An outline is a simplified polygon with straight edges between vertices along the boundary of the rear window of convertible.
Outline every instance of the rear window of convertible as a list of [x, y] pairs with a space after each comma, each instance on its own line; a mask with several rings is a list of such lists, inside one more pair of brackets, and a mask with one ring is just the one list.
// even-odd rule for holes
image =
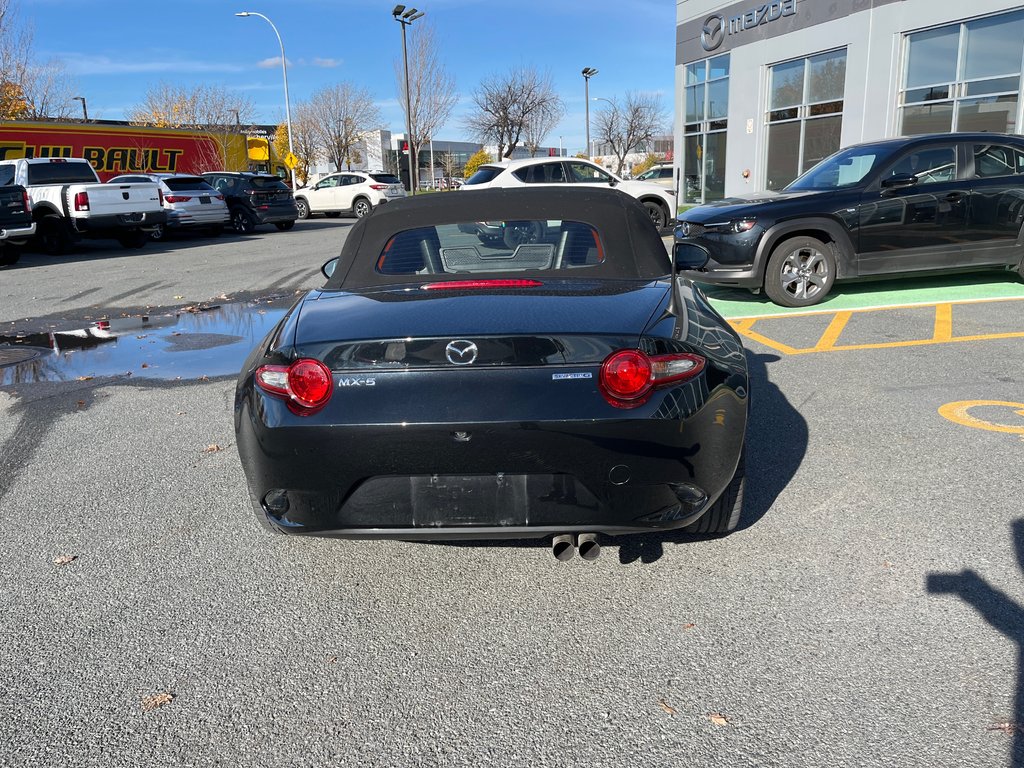
[[582, 222], [555, 220], [517, 220], [512, 221], [466, 222], [425, 227], [402, 231], [389, 238], [376, 263], [376, 273], [394, 275], [435, 274], [512, 273], [526, 271], [564, 270], [591, 267], [605, 262], [605, 253], [598, 231], [590, 225]]

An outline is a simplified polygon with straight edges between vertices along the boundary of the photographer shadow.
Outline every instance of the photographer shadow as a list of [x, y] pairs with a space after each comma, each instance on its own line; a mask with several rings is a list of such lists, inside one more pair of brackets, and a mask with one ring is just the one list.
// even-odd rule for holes
[[[971, 568], [957, 573], [929, 573], [926, 578], [926, 587], [928, 592], [935, 595], [955, 595], [972, 607], [993, 627], [998, 630], [1017, 645], [1017, 679], [1012, 719], [1004, 728], [1015, 735], [1010, 758], [1010, 766], [1024, 766], [1024, 608], [1002, 591], [992, 585]], [[1024, 519], [1018, 519], [1011, 524], [1018, 566], [1024, 573]]]
[[[806, 420], [768, 376], [767, 365], [781, 360], [777, 355], [756, 353], [748, 349], [746, 353], [751, 395], [746, 437], [746, 478], [742, 510], [737, 530], [749, 528], [762, 519], [799, 468], [806, 453], [808, 442], [808, 426]], [[652, 563], [663, 557], [665, 543], [684, 544], [715, 537], [676, 531], [621, 536], [607, 543], [609, 547], [618, 546], [620, 563], [627, 564], [635, 562]]]

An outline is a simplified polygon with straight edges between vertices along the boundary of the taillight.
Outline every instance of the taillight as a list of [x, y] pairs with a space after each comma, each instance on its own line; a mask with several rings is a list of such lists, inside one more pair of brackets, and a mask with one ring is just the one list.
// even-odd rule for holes
[[84, 191], [75, 193], [74, 202], [74, 209], [77, 211], [89, 211], [90, 207], [88, 193]]
[[387, 189], [387, 185], [377, 184], [369, 184], [370, 188], [376, 190], [382, 190]]
[[27, 191], [28, 190], [23, 189], [23, 202], [24, 208], [26, 212], [31, 212], [31, 200]]
[[602, 364], [599, 376], [599, 386], [605, 397], [611, 405], [622, 408], [636, 407], [646, 402], [652, 390], [693, 378], [703, 370], [705, 359], [697, 355], [684, 353], [649, 356], [640, 350], [631, 349], [617, 351], [608, 356]]
[[170, 203], [181, 203], [186, 202], [192, 199], [192, 196], [170, 195], [166, 195], [163, 199]]
[[225, 198], [223, 194], [218, 194], [214, 197], [218, 200], [223, 201]]
[[424, 284], [420, 287], [425, 290], [453, 290], [507, 288], [522, 288], [543, 286], [543, 282], [530, 279], [483, 279], [479, 280], [461, 280], [431, 283]]
[[257, 369], [255, 379], [258, 386], [265, 391], [288, 401], [289, 407], [297, 415], [308, 415], [322, 408], [330, 399], [333, 389], [333, 379], [330, 370], [320, 361], [313, 359], [300, 359], [288, 366], [266, 365]]

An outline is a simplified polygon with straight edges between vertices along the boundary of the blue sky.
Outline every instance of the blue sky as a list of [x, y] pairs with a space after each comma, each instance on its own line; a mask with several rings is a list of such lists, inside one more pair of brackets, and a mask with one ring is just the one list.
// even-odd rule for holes
[[[159, 82], [219, 84], [246, 94], [256, 105], [257, 122], [274, 123], [284, 120], [284, 103], [278, 44], [270, 25], [257, 17], [235, 18], [234, 12], [253, 11], [268, 15], [280, 32], [286, 52], [292, 105], [309, 97], [317, 88], [347, 80], [368, 89], [378, 103], [385, 126], [402, 133], [405, 120], [397, 98], [393, 61], [401, 59], [401, 27], [391, 18], [394, 0], [288, 0], [274, 3], [257, 0], [103, 0], [16, 0], [22, 18], [35, 24], [35, 57], [64, 59], [94, 119], [123, 119], [125, 110], [139, 103], [149, 87]], [[414, 26], [430, 19], [443, 46], [442, 59], [455, 81], [461, 100], [440, 139], [467, 139], [460, 120], [470, 107], [470, 95], [483, 77], [527, 64], [549, 73], [566, 106], [565, 118], [546, 143], [577, 151], [585, 144], [583, 66], [600, 70], [590, 83], [590, 97], [622, 97], [627, 90], [659, 93], [669, 122], [673, 111], [675, 4], [672, 0], [547, 0], [514, 0], [508, 3], [479, 0], [425, 0], [422, 4], [404, 3], [427, 12]]]

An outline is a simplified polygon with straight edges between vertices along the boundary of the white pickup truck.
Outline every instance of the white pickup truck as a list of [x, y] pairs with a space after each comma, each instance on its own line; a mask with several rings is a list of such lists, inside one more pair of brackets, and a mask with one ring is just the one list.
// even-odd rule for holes
[[156, 183], [102, 184], [91, 164], [86, 159], [66, 158], [35, 158], [0, 161], [0, 175], [8, 176], [13, 166], [13, 183], [25, 186], [31, 200], [36, 229], [36, 242], [46, 254], [57, 255], [64, 253], [80, 238], [115, 238], [126, 248], [142, 248], [148, 240], [148, 231], [166, 222], [166, 213], [162, 204], [162, 196]]

